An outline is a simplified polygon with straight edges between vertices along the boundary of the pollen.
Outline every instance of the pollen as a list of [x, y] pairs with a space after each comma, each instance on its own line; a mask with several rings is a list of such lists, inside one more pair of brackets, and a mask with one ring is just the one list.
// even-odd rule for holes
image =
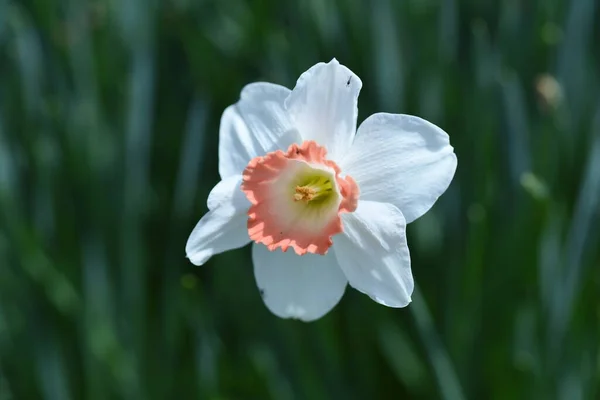
[[313, 200], [316, 194], [316, 190], [309, 187], [303, 186], [296, 186], [295, 192], [294, 197], [293, 195], [295, 201], [300, 201], [302, 200], [307, 202]]
[[307, 203], [316, 200], [324, 201], [333, 193], [334, 187], [331, 180], [325, 176], [318, 175], [310, 177], [304, 184], [295, 186], [295, 192], [293, 196], [294, 201], [303, 201]]

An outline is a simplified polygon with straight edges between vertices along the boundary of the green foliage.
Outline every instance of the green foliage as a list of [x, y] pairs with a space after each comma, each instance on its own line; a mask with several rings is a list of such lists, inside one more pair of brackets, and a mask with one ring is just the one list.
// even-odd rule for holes
[[[600, 8], [595, 0], [514, 1], [430, 0], [391, 1], [158, 0], [0, 0], [0, 399], [312, 399], [349, 398], [596, 399], [600, 397], [600, 61], [598, 55]], [[460, 163], [454, 182], [430, 213], [408, 227], [417, 290], [408, 309], [386, 309], [350, 288], [335, 311], [313, 324], [276, 319], [264, 306], [255, 285], [248, 248], [216, 256], [201, 268], [186, 261], [183, 247], [194, 225], [206, 210], [205, 199], [218, 178], [216, 154], [220, 113], [237, 99], [244, 84], [263, 79], [292, 87], [299, 74], [315, 63], [334, 56], [363, 79], [359, 122], [375, 111], [416, 114], [434, 122], [449, 132]]]

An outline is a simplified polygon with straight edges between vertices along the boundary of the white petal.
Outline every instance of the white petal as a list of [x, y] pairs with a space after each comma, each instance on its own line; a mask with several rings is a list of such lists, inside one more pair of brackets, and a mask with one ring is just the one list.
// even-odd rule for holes
[[359, 201], [358, 209], [353, 213], [342, 214], [344, 226], [344, 233], [335, 236], [333, 248], [339, 264], [351, 286], [368, 295], [378, 303], [391, 307], [404, 307], [410, 303], [414, 285], [410, 264], [410, 257], [405, 234], [405, 220], [401, 212], [394, 205], [365, 201]]
[[241, 187], [242, 175], [234, 175], [220, 181], [210, 192], [207, 201], [207, 206], [209, 210], [212, 210], [220, 205], [231, 201], [235, 198], [241, 209], [245, 206], [248, 208], [250, 204], [249, 202], [244, 202], [242, 196], [244, 197]]
[[350, 147], [356, 130], [356, 122], [358, 110], [357, 105], [359, 93], [362, 86], [361, 80], [350, 70], [334, 59], [330, 62], [317, 64], [301, 75], [295, 87], [286, 102], [286, 106], [295, 125], [304, 140], [314, 140], [319, 144], [325, 146], [328, 151], [328, 158], [335, 160], [340, 159]]
[[257, 156], [264, 155], [267, 151], [271, 151], [280, 138], [292, 128], [287, 113], [284, 109], [284, 102], [290, 93], [290, 90], [282, 86], [260, 82], [245, 86], [237, 103], [227, 108], [222, 115], [220, 129], [219, 158], [219, 172], [222, 179], [241, 173], [251, 159]]
[[343, 172], [355, 179], [359, 186], [362, 200], [369, 200], [393, 204], [401, 210], [408, 223], [412, 222], [430, 209], [438, 198], [448, 187], [454, 175], [457, 165], [457, 160], [447, 134], [441, 129], [433, 124], [415, 116], [379, 113], [367, 118], [360, 126], [355, 140], [349, 152], [340, 164]]
[[186, 255], [194, 265], [202, 265], [213, 255], [229, 250], [241, 247], [250, 242], [247, 229], [247, 213], [250, 203], [240, 189], [241, 181], [241, 176], [234, 176], [220, 182], [211, 192], [208, 200], [209, 212], [202, 217], [191, 234], [186, 245]]
[[339, 267], [334, 256], [329, 253], [325, 256], [310, 254], [299, 256], [292, 251], [284, 252], [278, 250], [271, 252], [263, 244], [253, 244], [253, 258], [255, 278], [264, 302], [271, 312], [282, 318], [294, 318], [306, 321], [311, 321], [320, 318], [333, 308], [339, 301], [343, 295], [347, 281]]

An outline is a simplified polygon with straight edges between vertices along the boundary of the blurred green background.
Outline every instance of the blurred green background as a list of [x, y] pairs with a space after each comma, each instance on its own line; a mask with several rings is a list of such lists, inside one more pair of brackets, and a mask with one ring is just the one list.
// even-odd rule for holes
[[[600, 3], [594, 0], [500, 1], [452, 0], [298, 1], [256, 0], [0, 0], [0, 399], [452, 399], [600, 399], [600, 121]], [[460, 162], [452, 186], [428, 214], [407, 227], [417, 289], [409, 308], [389, 310], [350, 288], [335, 310], [313, 324], [278, 319], [266, 310], [255, 285], [248, 247], [216, 256], [201, 268], [185, 260], [185, 241], [206, 208], [206, 196], [218, 180], [217, 155], [219, 116], [247, 83], [262, 80], [293, 87], [298, 76], [312, 65], [335, 57], [359, 75], [364, 83], [359, 103], [359, 122], [376, 111], [417, 114], [447, 130]]]

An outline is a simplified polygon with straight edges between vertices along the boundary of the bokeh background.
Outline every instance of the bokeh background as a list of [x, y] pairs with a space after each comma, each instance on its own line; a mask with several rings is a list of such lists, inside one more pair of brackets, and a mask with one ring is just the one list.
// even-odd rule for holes
[[[600, 3], [594, 0], [498, 1], [452, 0], [313, 0], [284, 2], [276, 0], [0, 0], [0, 399], [436, 399], [600, 399], [600, 95]], [[256, 288], [248, 247], [217, 256], [200, 268], [185, 259], [184, 246], [190, 231], [206, 210], [206, 196], [218, 180], [217, 156], [219, 117], [226, 106], [235, 102], [243, 85], [260, 79], [293, 87], [298, 76], [312, 65], [335, 57], [356, 72], [365, 83], [359, 101], [359, 122], [376, 111], [417, 114], [447, 130], [460, 162], [453, 184], [430, 212], [407, 228], [417, 288], [410, 307], [389, 310], [350, 288], [337, 308], [313, 324], [278, 319], [267, 311]]]

